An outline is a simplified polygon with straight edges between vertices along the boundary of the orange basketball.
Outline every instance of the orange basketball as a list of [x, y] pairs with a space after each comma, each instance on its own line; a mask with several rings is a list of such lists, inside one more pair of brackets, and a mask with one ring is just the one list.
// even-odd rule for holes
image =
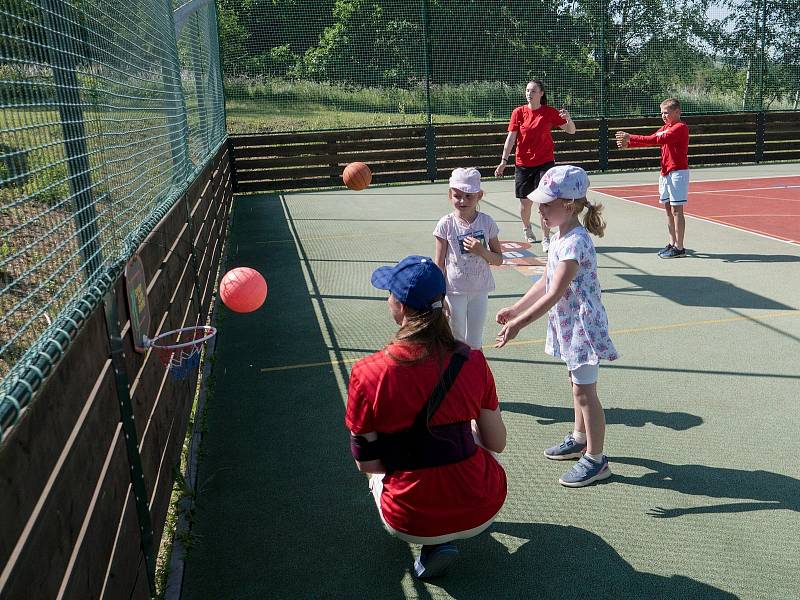
[[371, 183], [372, 175], [371, 171], [365, 163], [359, 162], [352, 162], [345, 167], [342, 177], [345, 184], [350, 190], [359, 191], [365, 189]]

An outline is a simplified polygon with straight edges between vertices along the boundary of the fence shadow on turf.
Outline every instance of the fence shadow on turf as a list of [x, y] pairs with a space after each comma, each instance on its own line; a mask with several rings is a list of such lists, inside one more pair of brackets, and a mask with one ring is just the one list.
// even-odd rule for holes
[[[641, 409], [612, 408], [605, 408], [606, 423], [610, 425], [625, 425], [631, 427], [643, 427], [649, 424], [672, 429], [678, 431], [683, 431], [703, 424], [703, 419], [699, 416], [683, 412], [665, 412]], [[530, 403], [508, 402], [502, 402], [501, 407], [504, 412], [512, 412], [529, 415], [537, 418], [537, 423], [544, 425], [550, 425], [558, 423], [573, 423], [574, 417], [573, 407], [554, 407]]]
[[[251, 266], [265, 275], [270, 287], [268, 300], [260, 310], [245, 316], [221, 309], [214, 372], [214, 394], [208, 403], [192, 535], [194, 543], [188, 555], [183, 600], [214, 598], [302, 598], [311, 596], [405, 599], [402, 583], [414, 559], [409, 546], [390, 539], [382, 527], [364, 476], [357, 472], [350, 455], [339, 381], [348, 374], [335, 338], [329, 345], [324, 334], [334, 337], [325, 305], [314, 301], [321, 294], [301, 242], [263, 247], [257, 240], [295, 238], [291, 215], [277, 194], [256, 197], [236, 198], [233, 209], [226, 267]], [[426, 597], [422, 585], [418, 595]]]
[[675, 276], [630, 274], [620, 273], [618, 277], [631, 283], [634, 287], [602, 290], [606, 293], [635, 293], [645, 291], [655, 294], [683, 306], [692, 306], [730, 308], [789, 310], [795, 308], [782, 303], [738, 287], [730, 283], [715, 278], [702, 276]]
[[715, 260], [730, 263], [773, 263], [800, 262], [800, 255], [768, 254], [738, 254], [732, 253], [716, 254], [697, 252], [691, 252], [690, 255], [696, 258]]
[[550, 524], [496, 522], [488, 534], [460, 542], [461, 558], [445, 577], [432, 583], [459, 600], [492, 598], [535, 598], [539, 600], [560, 600], [574, 595], [576, 590], [583, 590], [595, 600], [629, 600], [647, 598], [673, 599], [702, 598], [706, 600], [736, 600], [735, 595], [679, 574], [664, 576], [638, 571], [622, 558], [615, 549], [594, 533], [575, 527]]
[[615, 473], [610, 482], [675, 491], [689, 495], [724, 498], [736, 498], [749, 501], [680, 508], [653, 507], [648, 513], [655, 518], [672, 518], [689, 514], [732, 513], [781, 509], [800, 512], [800, 480], [778, 473], [768, 471], [736, 469], [695, 464], [672, 464], [652, 459], [614, 456], [609, 459], [616, 463], [643, 467], [652, 471], [638, 477], [625, 476]]
[[[773, 263], [800, 262], [800, 255], [796, 254], [766, 254], [744, 253], [712, 253], [697, 251], [687, 248], [687, 253], [688, 257], [708, 260], [716, 260], [728, 263]], [[596, 248], [598, 254], [652, 254], [655, 256], [657, 252], [663, 249], [663, 246], [644, 247], [630, 246], [632, 247], [618, 246], [605, 246], [598, 244]]]

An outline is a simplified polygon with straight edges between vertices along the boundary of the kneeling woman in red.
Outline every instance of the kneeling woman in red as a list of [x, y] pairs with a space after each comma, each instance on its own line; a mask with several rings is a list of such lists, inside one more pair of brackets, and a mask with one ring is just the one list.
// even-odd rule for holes
[[504, 503], [507, 489], [505, 472], [492, 453], [504, 450], [506, 435], [491, 371], [482, 353], [454, 340], [442, 308], [445, 292], [445, 277], [431, 258], [411, 255], [392, 267], [379, 267], [372, 275], [373, 286], [390, 291], [388, 302], [390, 314], [401, 328], [383, 350], [358, 361], [353, 367], [349, 384], [346, 423], [351, 432], [351, 450], [360, 471], [370, 474], [370, 484], [383, 524], [392, 535], [411, 543], [422, 544], [422, 550], [414, 565], [415, 574], [423, 579], [440, 575], [459, 554], [452, 541], [472, 537], [488, 529]]

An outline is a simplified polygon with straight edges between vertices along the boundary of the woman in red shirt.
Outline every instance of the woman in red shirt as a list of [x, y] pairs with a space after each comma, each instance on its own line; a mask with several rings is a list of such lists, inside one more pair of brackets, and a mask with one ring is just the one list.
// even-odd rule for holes
[[[536, 189], [543, 174], [555, 165], [554, 159], [552, 129], [558, 127], [569, 134], [575, 134], [576, 126], [566, 109], [557, 110], [548, 105], [544, 83], [539, 80], [532, 80], [527, 84], [525, 92], [527, 104], [516, 108], [512, 113], [508, 127], [508, 133], [503, 149], [500, 163], [495, 171], [495, 176], [502, 177], [507, 164], [507, 160], [516, 142], [515, 163], [515, 193], [520, 203], [520, 215], [524, 228], [523, 232], [527, 241], [532, 244], [536, 241], [530, 223], [532, 202], [527, 196]], [[549, 229], [542, 220], [541, 225], [543, 237], [542, 242], [543, 251], [547, 252], [549, 248]]]
[[345, 422], [351, 433], [351, 448], [358, 470], [370, 474], [370, 484], [382, 522], [389, 533], [407, 542], [422, 544], [422, 550], [414, 565], [414, 573], [422, 579], [441, 575], [459, 553], [452, 541], [478, 535], [492, 524], [504, 502], [507, 490], [505, 471], [492, 453], [504, 450], [507, 435], [500, 412], [493, 377], [483, 354], [455, 341], [442, 308], [446, 285], [443, 273], [430, 257], [408, 256], [395, 266], [378, 268], [372, 275], [373, 286], [390, 291], [388, 302], [390, 314], [400, 329], [384, 349], [355, 363], [350, 378]]

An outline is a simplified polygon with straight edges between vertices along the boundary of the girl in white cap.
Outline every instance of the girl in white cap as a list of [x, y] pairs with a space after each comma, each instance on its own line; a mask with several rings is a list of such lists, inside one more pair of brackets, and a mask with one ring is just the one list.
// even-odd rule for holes
[[502, 265], [503, 260], [501, 247], [498, 239], [499, 229], [493, 218], [478, 210], [478, 204], [483, 195], [480, 172], [474, 168], [457, 168], [452, 173], [449, 183], [449, 198], [454, 210], [440, 219], [433, 232], [435, 239], [435, 262], [446, 275], [447, 285], [447, 300], [450, 307], [450, 325], [455, 338], [476, 349], [481, 348], [488, 303], [488, 294], [495, 289], [495, 283], [489, 267]]
[[[548, 227], [557, 228], [558, 232], [552, 239], [545, 273], [519, 301], [497, 312], [496, 321], [503, 326], [497, 337], [496, 347], [501, 347], [517, 336], [520, 330], [549, 312], [547, 337], [545, 352], [564, 361], [569, 371], [573, 396], [574, 429], [562, 442], [544, 451], [545, 458], [555, 460], [580, 459], [558, 482], [567, 487], [581, 487], [611, 476], [607, 458], [603, 452], [605, 425], [604, 412], [596, 391], [600, 359], [615, 360], [618, 354], [609, 336], [607, 315], [601, 301], [601, 290], [598, 278], [595, 248], [589, 234], [603, 236], [605, 224], [600, 215], [602, 207], [587, 200], [589, 181], [586, 172], [578, 167], [566, 165], [549, 169], [529, 199], [539, 204], [539, 212]], [[586, 210], [582, 226], [577, 217]]]

